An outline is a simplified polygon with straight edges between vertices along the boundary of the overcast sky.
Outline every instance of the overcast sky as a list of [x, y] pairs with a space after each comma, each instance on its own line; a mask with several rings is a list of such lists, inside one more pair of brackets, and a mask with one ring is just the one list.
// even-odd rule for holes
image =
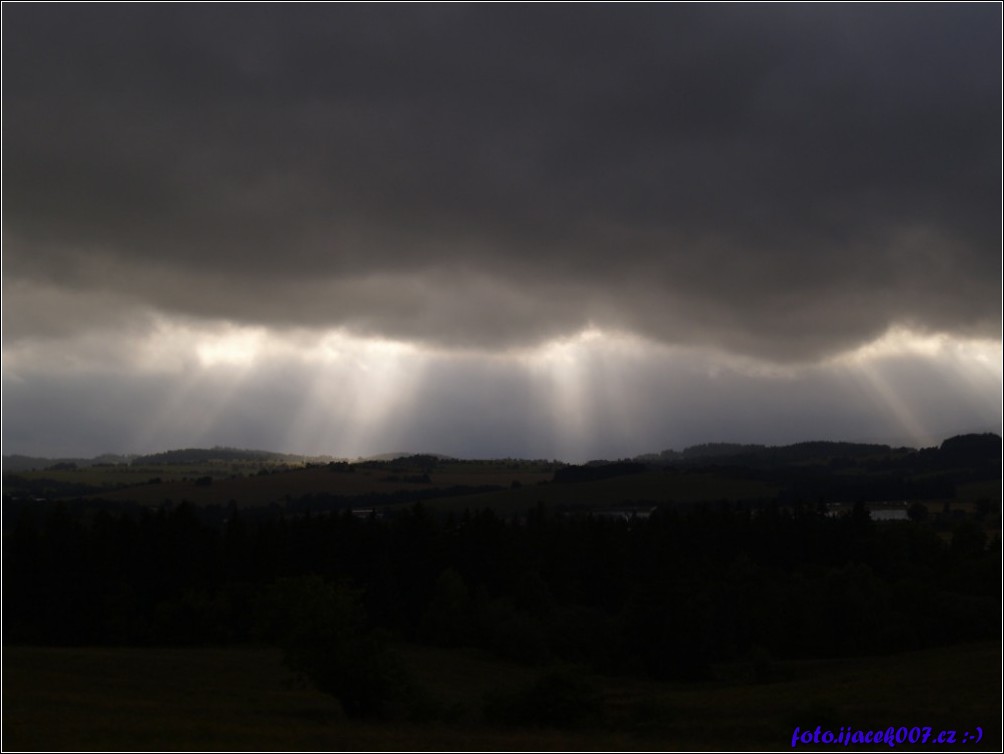
[[925, 5], [167, 5], [3, 5], [3, 453], [87, 455], [215, 444], [351, 456], [395, 450], [433, 451], [463, 456], [616, 457], [717, 440], [776, 443], [826, 438], [930, 445], [960, 431], [1001, 431], [1001, 5]]

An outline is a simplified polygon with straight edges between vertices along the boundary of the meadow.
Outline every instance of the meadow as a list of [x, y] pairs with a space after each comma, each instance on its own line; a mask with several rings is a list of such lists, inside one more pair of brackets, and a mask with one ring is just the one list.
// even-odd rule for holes
[[[60, 496], [60, 485], [74, 487], [74, 495], [153, 507], [169, 502], [187, 501], [199, 505], [205, 505], [234, 502], [241, 507], [257, 507], [283, 503], [308, 495], [323, 495], [347, 498], [370, 496], [388, 496], [403, 492], [428, 492], [465, 486], [473, 489], [535, 486], [552, 481], [553, 471], [549, 464], [528, 462], [456, 462], [440, 461], [432, 467], [421, 463], [362, 463], [347, 465], [227, 462], [93, 466], [76, 469], [51, 469], [22, 472], [15, 475], [26, 484], [36, 485], [44, 497]], [[46, 484], [53, 492], [46, 495]]]
[[[588, 676], [599, 700], [596, 718], [567, 730], [486, 722], [483, 707], [492, 694], [521, 688], [547, 670], [500, 661], [476, 650], [399, 645], [398, 650], [418, 684], [443, 712], [439, 720], [424, 722], [372, 722], [347, 719], [334, 698], [319, 692], [283, 666], [279, 650], [265, 647], [187, 648], [5, 648], [3, 658], [3, 750], [673, 750], [787, 750], [796, 724], [802, 728], [851, 726], [864, 729], [928, 725], [961, 731], [981, 725], [985, 737], [979, 746], [965, 746], [968, 751], [1000, 750], [1000, 645], [982, 643], [871, 658], [775, 663], [776, 681], [751, 682], [749, 667], [739, 664], [716, 666], [716, 678], [699, 684], [659, 683], [628, 678]], [[900, 751], [932, 748], [901, 746]]]

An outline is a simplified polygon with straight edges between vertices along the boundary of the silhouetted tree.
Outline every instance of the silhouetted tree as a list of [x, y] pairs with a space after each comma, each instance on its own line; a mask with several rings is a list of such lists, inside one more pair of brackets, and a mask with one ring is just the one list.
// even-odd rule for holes
[[392, 716], [409, 689], [402, 667], [387, 647], [368, 626], [357, 595], [345, 588], [316, 577], [308, 577], [279, 582], [273, 587], [282, 594], [277, 600], [286, 627], [282, 641], [287, 665], [310, 679], [317, 688], [338, 698], [345, 712], [352, 717], [371, 718]]

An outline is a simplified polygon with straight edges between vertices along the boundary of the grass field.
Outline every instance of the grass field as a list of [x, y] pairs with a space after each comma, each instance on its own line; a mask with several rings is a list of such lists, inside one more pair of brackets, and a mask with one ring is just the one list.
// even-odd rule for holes
[[[133, 470], [123, 467], [25, 473], [23, 478], [51, 478], [59, 482], [88, 484], [104, 487], [93, 495], [106, 499], [153, 506], [186, 500], [197, 505], [236, 503], [241, 506], [265, 506], [314, 494], [351, 497], [390, 494], [406, 491], [418, 493], [429, 508], [441, 511], [490, 508], [504, 516], [529, 510], [539, 502], [552, 506], [593, 509], [628, 503], [654, 505], [659, 503], [768, 498], [775, 496], [778, 489], [763, 482], [710, 473], [680, 472], [658, 470], [594, 481], [551, 483], [553, 472], [523, 464], [510, 469], [505, 463], [445, 462], [428, 473], [428, 481], [416, 481], [416, 473], [382, 468], [356, 467], [352, 473], [333, 472], [324, 467], [276, 470], [264, 475], [228, 475], [226, 468], [153, 466]], [[474, 488], [496, 486], [497, 491], [445, 496], [441, 490], [460, 487]], [[195, 481], [204, 475], [213, 477], [212, 484], [200, 484]], [[153, 478], [161, 479], [157, 484], [148, 483]]]
[[[247, 507], [267, 506], [314, 495], [357, 498], [408, 493], [409, 500], [421, 499], [430, 509], [458, 512], [489, 508], [504, 516], [525, 512], [539, 503], [569, 509], [599, 509], [617, 505], [647, 506], [671, 502], [686, 503], [703, 501], [775, 499], [781, 486], [735, 472], [668, 468], [590, 481], [551, 483], [555, 473], [551, 463], [534, 461], [468, 461], [440, 459], [429, 466], [419, 459], [410, 465], [406, 458], [397, 465], [354, 464], [350, 473], [329, 470], [325, 465], [307, 466], [242, 461], [193, 464], [151, 464], [90, 466], [77, 469], [54, 469], [16, 473], [31, 492], [15, 491], [11, 495], [51, 497], [81, 494], [84, 490], [60, 491], [60, 485], [87, 485], [93, 489], [87, 496], [151, 506], [188, 501], [198, 505], [235, 503]], [[1000, 500], [999, 480], [959, 483], [952, 498], [924, 499], [924, 504], [936, 515], [948, 501], [956, 511], [972, 512], [977, 500]], [[912, 482], [943, 474], [934, 472], [917, 476]], [[865, 472], [851, 470], [838, 476], [861, 476]], [[457, 488], [470, 488], [471, 494], [455, 494]], [[474, 493], [474, 489], [496, 487], [494, 491]]]
[[456, 498], [429, 499], [425, 504], [432, 509], [459, 512], [468, 509], [490, 508], [503, 516], [530, 510], [539, 502], [552, 506], [571, 508], [595, 509], [629, 503], [634, 503], [642, 506], [673, 502], [682, 503], [705, 501], [770, 498], [776, 495], [777, 488], [759, 481], [705, 473], [657, 470], [593, 481], [559, 483], [530, 487], [521, 487]]
[[[431, 498], [444, 488], [527, 485], [532, 486], [551, 480], [553, 473], [525, 464], [511, 468], [504, 464], [444, 463], [421, 480], [419, 473], [385, 468], [354, 467], [351, 473], [334, 472], [325, 467], [297, 468], [272, 467], [267, 474], [260, 475], [252, 468], [234, 470], [224, 464], [196, 466], [168, 465], [137, 467], [90, 467], [77, 470], [35, 471], [18, 474], [21, 479], [42, 483], [89, 485], [95, 489], [87, 496], [158, 507], [168, 500], [175, 503], [185, 500], [198, 505], [237, 503], [242, 506], [264, 506], [315, 494], [350, 497], [391, 494], [403, 491], [428, 492]], [[197, 482], [206, 477], [212, 480], [209, 484]]]
[[441, 708], [451, 710], [450, 722], [377, 724], [346, 720], [337, 702], [311, 689], [283, 667], [278, 652], [267, 648], [190, 649], [101, 649], [5, 648], [3, 656], [3, 750], [150, 750], [558, 750], [789, 749], [793, 728], [854, 726], [866, 729], [927, 725], [964, 731], [980, 724], [985, 732], [981, 746], [944, 746], [939, 749], [1000, 750], [1001, 647], [983, 644], [922, 651], [874, 659], [777, 663], [775, 683], [750, 684], [743, 666], [719, 667], [719, 680], [693, 685], [662, 684], [626, 679], [595, 678], [603, 709], [594, 726], [568, 731], [504, 728], [488, 725], [480, 715], [485, 695], [526, 685], [540, 671], [499, 661], [474, 651], [401, 647], [402, 658], [418, 683]]

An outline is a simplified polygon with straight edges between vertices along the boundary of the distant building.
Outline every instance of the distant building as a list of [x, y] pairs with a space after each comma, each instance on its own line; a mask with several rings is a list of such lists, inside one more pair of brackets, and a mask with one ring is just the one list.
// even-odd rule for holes
[[894, 509], [871, 509], [869, 513], [871, 520], [878, 521], [904, 521], [909, 520], [908, 511], [902, 508], [896, 508]]
[[601, 519], [612, 520], [621, 520], [626, 522], [630, 522], [634, 520], [644, 520], [649, 518], [657, 508], [653, 506], [641, 508], [637, 507], [597, 510], [588, 510], [579, 514]]
[[[869, 505], [869, 518], [874, 521], [905, 521], [910, 520], [908, 513], [908, 503], [882, 502]], [[855, 504], [845, 502], [843, 503], [830, 503], [826, 505], [826, 516], [832, 518], [849, 515]]]

